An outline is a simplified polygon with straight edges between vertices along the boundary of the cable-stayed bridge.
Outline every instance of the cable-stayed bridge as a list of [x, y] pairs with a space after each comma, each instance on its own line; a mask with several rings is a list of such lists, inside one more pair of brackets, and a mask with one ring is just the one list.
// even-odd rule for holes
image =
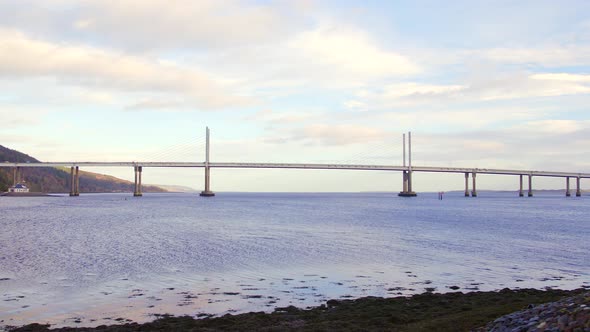
[[[408, 162], [406, 166], [406, 143], [404, 134], [403, 151], [403, 164], [399, 166], [389, 165], [363, 164], [319, 163], [267, 163], [245, 162], [210, 162], [210, 133], [207, 127], [205, 142], [205, 162], [155, 162], [151, 161], [139, 162], [135, 161], [125, 162], [69, 162], [10, 163], [10, 162], [0, 163], [0, 167], [13, 167], [15, 185], [19, 178], [19, 173], [22, 168], [37, 167], [67, 167], [71, 169], [70, 196], [79, 196], [79, 167], [133, 167], [135, 174], [135, 183], [134, 196], [142, 196], [142, 171], [144, 167], [163, 168], [205, 168], [205, 187], [200, 195], [206, 197], [215, 196], [210, 186], [210, 168], [219, 168], [264, 169], [300, 169], [323, 170], [354, 170], [377, 171], [391, 171], [402, 172], [403, 186], [398, 196], [407, 197], [417, 196], [412, 187], [412, 172], [448, 173], [465, 173], [465, 196], [477, 196], [476, 181], [476, 174], [510, 175], [519, 176], [519, 196], [524, 196], [523, 178], [527, 177], [528, 183], [527, 197], [533, 196], [533, 177], [553, 177], [564, 178], [566, 183], [566, 196], [571, 196], [570, 185], [570, 179], [575, 179], [575, 196], [581, 196], [580, 180], [584, 178], [590, 178], [590, 173], [532, 170], [454, 167], [416, 166], [411, 164], [411, 136], [408, 132]], [[468, 185], [472, 182], [471, 191]]]

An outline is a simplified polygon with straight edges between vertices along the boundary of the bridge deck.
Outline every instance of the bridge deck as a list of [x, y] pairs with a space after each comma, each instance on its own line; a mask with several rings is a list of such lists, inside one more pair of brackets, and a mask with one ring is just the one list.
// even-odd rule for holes
[[[230, 162], [209, 162], [210, 168], [241, 168], [280, 169], [314, 169], [319, 170], [326, 169], [349, 170], [401, 171], [409, 171], [409, 166], [369, 165], [343, 164], [313, 164], [291, 163], [252, 163]], [[160, 167], [201, 168], [205, 167], [205, 162], [53, 162], [31, 163], [14, 163], [7, 162], [0, 163], [0, 167], [73, 167], [77, 166], [82, 167], [133, 167], [137, 166], [146, 167]], [[551, 171], [524, 170], [502, 169], [476, 168], [452, 167], [412, 166], [412, 171], [417, 172], [469, 173], [509, 175], [526, 175], [550, 177], [571, 177], [590, 178], [590, 173], [563, 172]]]

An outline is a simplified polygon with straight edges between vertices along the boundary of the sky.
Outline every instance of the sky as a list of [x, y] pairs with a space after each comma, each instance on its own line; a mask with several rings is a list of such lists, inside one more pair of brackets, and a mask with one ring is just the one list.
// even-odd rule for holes
[[[204, 161], [205, 126], [211, 127], [211, 161], [338, 163], [402, 165], [402, 133], [412, 131], [413, 165], [590, 172], [590, 1], [359, 1], [107, 0], [0, 0], [0, 144], [27, 153], [43, 161]], [[213, 191], [400, 191], [403, 179], [397, 172], [212, 169]], [[203, 187], [203, 169], [144, 169], [144, 183]], [[415, 191], [462, 190], [464, 175], [414, 173]], [[478, 189], [517, 190], [517, 176], [478, 176]], [[134, 170], [125, 168], [88, 169], [131, 180]], [[536, 188], [557, 189], [565, 187], [563, 179], [535, 179]]]

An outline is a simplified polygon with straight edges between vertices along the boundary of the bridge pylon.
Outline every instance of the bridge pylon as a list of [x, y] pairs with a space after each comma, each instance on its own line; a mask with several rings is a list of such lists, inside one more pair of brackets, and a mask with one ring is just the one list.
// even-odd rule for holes
[[200, 194], [200, 196], [205, 197], [211, 197], [215, 196], [215, 193], [210, 190], [210, 166], [209, 162], [210, 158], [210, 131], [208, 127], [206, 127], [206, 139], [205, 172], [205, 188]]
[[[412, 189], [412, 178], [411, 155], [411, 132], [408, 132], [408, 169], [403, 171], [403, 182], [402, 191], [397, 195], [400, 197], [416, 197], [417, 195]], [[403, 166], [406, 167], [406, 152], [405, 134], [403, 134]]]
[[70, 196], [74, 197], [79, 196], [79, 166], [71, 166], [70, 171], [70, 191], [69, 196]]
[[142, 191], [142, 166], [135, 166], [134, 169], [135, 176], [134, 197], [141, 197], [143, 196]]

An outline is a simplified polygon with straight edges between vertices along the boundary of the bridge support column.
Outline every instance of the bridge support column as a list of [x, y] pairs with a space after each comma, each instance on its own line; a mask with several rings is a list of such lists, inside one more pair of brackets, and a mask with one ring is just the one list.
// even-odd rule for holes
[[212, 197], [216, 195], [210, 190], [210, 167], [206, 166], [205, 169], [205, 188], [200, 194], [200, 196], [205, 197]]
[[[397, 196], [404, 197], [414, 197], [418, 195], [412, 190], [412, 168], [411, 155], [412, 157], [411, 150], [411, 132], [408, 132], [408, 169], [403, 171], [403, 190]], [[403, 164], [405, 168], [405, 161], [406, 157], [405, 150], [406, 146], [405, 141], [405, 134], [403, 137]]]
[[532, 175], [528, 175], [528, 197], [533, 197], [532, 180]]
[[398, 194], [398, 196], [403, 197], [415, 197], [418, 195], [413, 191], [412, 190], [412, 172], [410, 171], [403, 171], [403, 191]]
[[136, 166], [134, 167], [135, 175], [135, 180], [134, 197], [141, 197], [142, 195], [142, 167], [140, 166]]
[[524, 196], [523, 189], [523, 175], [521, 175], [523, 174], [519, 175], [519, 197], [523, 197]]
[[206, 129], [206, 142], [205, 175], [205, 188], [200, 194], [200, 196], [205, 197], [212, 197], [216, 195], [210, 190], [210, 168], [209, 164], [210, 150], [210, 131], [208, 127]]
[[69, 196], [75, 196], [75, 168], [73, 165], [70, 169], [70, 191]]
[[409, 179], [407, 171], [403, 171], [403, 188], [402, 192], [404, 192], [404, 193], [408, 192], [408, 183]]
[[581, 195], [580, 178], [581, 177], [576, 177], [576, 197], [580, 197]]
[[19, 181], [20, 171], [20, 167], [14, 167], [13, 172], [13, 186], [17, 186], [16, 185]]
[[472, 174], [472, 191], [471, 196], [473, 197], [477, 197], [476, 182], [476, 174], [474, 171]]
[[470, 196], [469, 191], [469, 173], [466, 172], [465, 175], [465, 191], [464, 195], [465, 197], [469, 197]]
[[571, 196], [570, 187], [570, 178], [568, 177], [566, 177], [566, 190], [565, 195], [566, 197], [570, 197]]
[[74, 196], [78, 196], [80, 195], [79, 188], [79, 168], [77, 165], [75, 168], [74, 185]]

